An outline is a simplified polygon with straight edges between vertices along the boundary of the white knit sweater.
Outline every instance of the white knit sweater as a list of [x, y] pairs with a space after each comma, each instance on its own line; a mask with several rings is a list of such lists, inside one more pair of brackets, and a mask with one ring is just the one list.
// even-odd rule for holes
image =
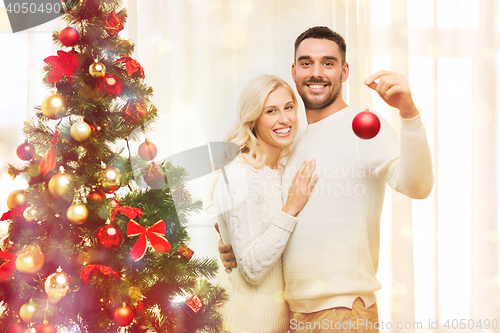
[[214, 207], [217, 215], [222, 214], [218, 222], [224, 243], [231, 244], [239, 266], [228, 275], [223, 277], [223, 283], [230, 297], [222, 310], [224, 324], [223, 329], [232, 333], [248, 332], [263, 333], [283, 333], [288, 331], [289, 324], [288, 320], [289, 312], [288, 306], [284, 299], [284, 284], [282, 266], [282, 253], [298, 219], [281, 211], [282, 206], [281, 193], [281, 173], [266, 166], [256, 170], [246, 163], [242, 163], [237, 160], [226, 168], [227, 185], [222, 174], [218, 179], [214, 192]]
[[286, 199], [291, 181], [304, 159], [315, 158], [317, 162], [316, 171], [319, 177], [311, 196], [303, 209], [297, 216], [299, 220], [283, 254], [283, 262], [286, 291], [286, 298], [292, 311], [309, 313], [338, 306], [351, 307], [356, 297], [361, 296], [367, 308], [375, 302], [374, 292], [382, 287], [376, 276], [379, 258], [380, 222], [386, 184], [411, 198], [425, 198], [431, 191], [433, 184], [432, 161], [424, 127], [419, 116], [411, 119], [401, 119], [401, 143], [389, 123], [379, 115], [381, 128], [377, 136], [369, 140], [362, 140], [355, 135], [352, 129], [352, 120], [363, 109], [347, 107], [322, 120], [307, 126], [306, 130], [299, 133], [291, 149], [291, 154], [282, 177], [282, 197]]

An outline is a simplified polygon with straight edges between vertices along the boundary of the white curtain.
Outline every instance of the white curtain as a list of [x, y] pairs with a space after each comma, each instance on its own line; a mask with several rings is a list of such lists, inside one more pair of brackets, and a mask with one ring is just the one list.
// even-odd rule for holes
[[[384, 286], [378, 294], [380, 319], [391, 323], [393, 332], [439, 332], [460, 331], [460, 325], [468, 327], [463, 332], [500, 332], [499, 222], [499, 154], [498, 121], [500, 4], [495, 0], [190, 0], [168, 0], [160, 1], [128, 0], [129, 20], [123, 35], [136, 41], [135, 58], [145, 67], [147, 83], [153, 87], [155, 104], [166, 121], [157, 130], [156, 143], [160, 150], [179, 151], [197, 146], [200, 142], [219, 141], [234, 120], [237, 97], [247, 81], [261, 73], [277, 74], [293, 85], [290, 72], [295, 38], [310, 26], [326, 25], [346, 37], [351, 74], [344, 88], [344, 97], [351, 105], [371, 107], [391, 122], [398, 134], [400, 126], [397, 111], [392, 110], [364, 86], [363, 79], [380, 69], [393, 70], [404, 74], [410, 82], [414, 99], [427, 130], [435, 167], [435, 187], [430, 197], [421, 201], [411, 200], [388, 189], [382, 219], [381, 255], [378, 276]], [[33, 106], [40, 103], [45, 93], [41, 86], [41, 70], [44, 58], [57, 50], [51, 44], [51, 32], [60, 22], [56, 20], [25, 32], [11, 34], [4, 9], [0, 8], [0, 74], [0, 169], [5, 170], [6, 162], [19, 163], [14, 150], [23, 140], [20, 129], [25, 118], [33, 115]], [[217, 237], [208, 214], [193, 216], [189, 231], [192, 239], [191, 246], [198, 256], [217, 256]], [[3, 171], [0, 181], [0, 207], [5, 211], [5, 199], [11, 190], [24, 185], [7, 180]], [[204, 200], [210, 175], [191, 182], [190, 189]], [[300, 111], [301, 128], [305, 126], [303, 107]], [[312, 253], [322, 249], [303, 249]], [[189, 130], [175, 130], [180, 126]]]

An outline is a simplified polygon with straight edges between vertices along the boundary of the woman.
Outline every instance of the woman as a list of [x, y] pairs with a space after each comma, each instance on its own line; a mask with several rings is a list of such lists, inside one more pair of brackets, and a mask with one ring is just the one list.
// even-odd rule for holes
[[272, 333], [287, 332], [289, 311], [283, 295], [284, 288], [281, 255], [297, 221], [296, 215], [306, 203], [318, 176], [312, 177], [316, 161], [305, 161], [297, 173], [290, 187], [285, 205], [282, 204], [281, 191], [281, 172], [283, 168], [282, 161], [287, 155], [297, 131], [297, 101], [292, 89], [286, 82], [273, 75], [261, 75], [248, 83], [239, 97], [236, 122], [223, 140], [234, 143], [240, 147], [241, 153], [236, 160], [225, 168], [225, 177], [219, 177], [214, 190], [213, 197], [215, 211], [222, 217], [218, 223], [224, 243], [231, 243], [238, 265], [228, 277], [226, 289], [230, 298], [223, 310], [224, 330], [233, 333], [245, 332]]

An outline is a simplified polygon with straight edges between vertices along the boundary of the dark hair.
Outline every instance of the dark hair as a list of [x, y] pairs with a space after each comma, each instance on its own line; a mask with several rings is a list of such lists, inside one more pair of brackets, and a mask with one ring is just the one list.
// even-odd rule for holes
[[329, 28], [325, 26], [318, 26], [310, 28], [298, 36], [295, 42], [294, 60], [295, 62], [296, 53], [298, 48], [302, 41], [309, 38], [326, 39], [330, 40], [334, 42], [338, 45], [342, 58], [342, 64], [345, 63], [346, 57], [346, 44], [344, 38], [339, 34], [333, 31]]

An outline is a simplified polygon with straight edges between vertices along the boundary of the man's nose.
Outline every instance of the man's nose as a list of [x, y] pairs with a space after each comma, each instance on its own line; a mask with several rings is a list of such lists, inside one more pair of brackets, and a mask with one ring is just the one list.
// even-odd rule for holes
[[312, 73], [311, 73], [313, 77], [323, 77], [323, 67], [321, 66], [322, 65], [317, 63], [312, 66]]

